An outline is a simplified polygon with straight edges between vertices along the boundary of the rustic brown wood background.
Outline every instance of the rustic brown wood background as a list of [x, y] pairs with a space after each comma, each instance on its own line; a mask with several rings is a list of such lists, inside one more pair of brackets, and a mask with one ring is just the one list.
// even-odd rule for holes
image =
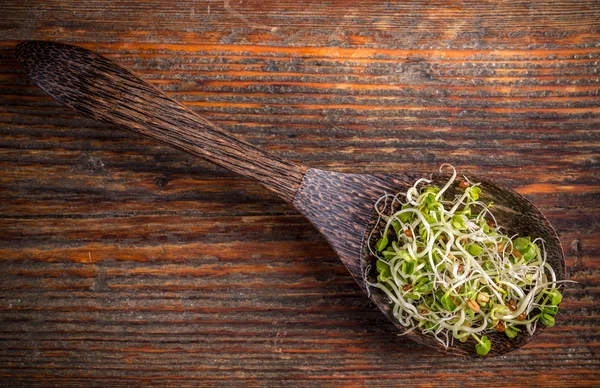
[[[502, 385], [587, 386], [600, 384], [600, 222], [600, 1], [307, 1], [77, 1], [2, 1], [0, 12], [0, 385], [108, 386], [146, 384], [166, 386], [230, 386], [337, 385], [368, 386], [421, 385], [489, 386]], [[293, 208], [257, 184], [148, 139], [80, 117], [48, 97], [28, 79], [14, 58], [14, 45], [30, 38], [81, 44], [130, 67], [175, 98], [249, 142], [306, 165], [354, 172], [431, 171], [447, 161], [464, 173], [484, 176], [516, 190], [538, 205], [558, 231], [566, 253], [569, 277], [579, 283], [567, 287], [558, 324], [521, 350], [500, 358], [469, 360], [447, 357], [395, 336], [393, 328], [360, 291], [321, 236]]]

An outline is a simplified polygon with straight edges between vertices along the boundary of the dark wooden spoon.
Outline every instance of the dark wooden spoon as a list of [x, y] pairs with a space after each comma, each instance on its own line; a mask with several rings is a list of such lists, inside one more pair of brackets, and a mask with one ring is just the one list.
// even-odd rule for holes
[[[329, 242], [361, 288], [366, 291], [364, 268], [375, 260], [365, 250], [367, 233], [374, 225], [374, 202], [384, 194], [405, 191], [421, 175], [409, 174], [386, 174], [370, 175], [341, 173], [309, 168], [267, 153], [252, 145], [237, 138], [194, 113], [130, 71], [101, 56], [80, 47], [50, 42], [33, 41], [19, 44], [16, 51], [19, 62], [34, 81], [51, 96], [84, 115], [144, 134], [257, 181], [276, 193], [310, 220]], [[485, 200], [493, 200], [496, 205], [495, 215], [499, 223], [512, 232], [545, 239], [549, 262], [560, 280], [565, 279], [565, 263], [562, 249], [555, 231], [543, 215], [527, 200], [518, 194], [487, 181], [478, 179], [482, 184]], [[444, 352], [459, 355], [474, 355], [474, 342], [463, 343], [457, 342], [447, 350], [432, 337], [415, 332], [406, 335], [417, 342]], [[512, 341], [501, 333], [493, 333], [489, 336], [494, 346], [489, 355], [498, 355], [520, 347], [531, 339], [531, 335], [520, 335]], [[391, 314], [387, 299], [374, 289], [370, 297], [381, 310], [402, 331], [406, 331]], [[434, 184], [442, 185], [448, 177], [433, 174]]]

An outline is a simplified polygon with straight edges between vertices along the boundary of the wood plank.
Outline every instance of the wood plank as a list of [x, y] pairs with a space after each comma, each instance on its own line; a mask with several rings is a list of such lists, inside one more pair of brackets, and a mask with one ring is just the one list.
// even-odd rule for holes
[[[27, 2], [4, 1], [0, 15], [0, 352], [0, 385], [21, 386], [304, 386], [482, 386], [594, 386], [600, 384], [599, 332], [600, 258], [600, 174], [600, 4], [596, 1], [421, 1], [401, 2], [332, 0], [327, 2], [201, 0], [124, 2], [112, 1], [35, 0]], [[131, 68], [176, 99], [250, 143], [310, 166], [349, 172], [433, 171], [447, 161], [465, 174], [486, 177], [522, 193], [543, 211], [557, 230], [565, 250], [569, 277], [579, 283], [568, 285], [557, 324], [524, 348], [499, 359], [466, 360], [447, 357], [395, 336], [394, 329], [360, 291], [321, 236], [289, 206], [257, 184], [139, 136], [80, 117], [56, 103], [29, 81], [14, 59], [14, 45], [24, 39], [49, 39], [80, 44]]]

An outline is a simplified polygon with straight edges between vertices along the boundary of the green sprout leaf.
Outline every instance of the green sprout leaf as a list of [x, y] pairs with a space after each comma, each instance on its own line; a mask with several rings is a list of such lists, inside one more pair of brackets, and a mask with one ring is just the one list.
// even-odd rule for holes
[[483, 250], [483, 249], [480, 245], [476, 244], [470, 244], [466, 246], [467, 251], [473, 256], [477, 256], [481, 254]]
[[451, 218], [451, 225], [456, 229], [463, 230], [461, 229], [466, 229], [466, 225], [463, 217], [459, 216], [461, 215], [457, 215]]
[[529, 262], [537, 255], [537, 251], [536, 247], [532, 244], [531, 244], [522, 252], [524, 260], [527, 262]]
[[440, 301], [443, 307], [448, 311], [454, 311], [458, 307], [453, 299], [453, 298], [448, 295], [444, 295], [441, 299]]
[[543, 313], [554, 315], [558, 312], [558, 307], [556, 306], [543, 306], [541, 309]]
[[522, 237], [519, 237], [513, 241], [513, 244], [514, 248], [521, 252], [523, 252], [531, 243], [530, 239]]
[[419, 235], [424, 241], [426, 238], [427, 232], [427, 228], [423, 225], [419, 227]]
[[489, 234], [490, 233], [490, 229], [489, 225], [485, 222], [482, 224], [482, 228], [485, 234]]
[[433, 289], [433, 284], [432, 282], [428, 280], [427, 282], [424, 282], [420, 284], [414, 288], [415, 292], [421, 293], [422, 294], [426, 294], [430, 293]]
[[387, 246], [388, 245], [388, 241], [387, 236], [384, 236], [378, 240], [375, 246], [376, 250], [379, 252], [383, 251]]
[[391, 224], [397, 236], [401, 231], [402, 230], [401, 223], [397, 220], [393, 220]]
[[415, 265], [416, 264], [412, 261], [404, 261], [402, 264], [401, 271], [406, 275], [412, 275], [414, 271]]
[[425, 192], [430, 193], [436, 194], [439, 193], [440, 189], [439, 187], [432, 186], [425, 188]]
[[563, 297], [560, 291], [556, 289], [553, 289], [550, 293], [551, 299], [551, 303], [556, 306], [558, 306], [561, 302], [563, 298]]
[[484, 356], [488, 354], [491, 348], [491, 342], [488, 338], [487, 336], [483, 336], [480, 340], [476, 346], [476, 351], [478, 355]]
[[543, 313], [540, 318], [540, 322], [546, 326], [547, 327], [553, 327], [555, 324], [555, 320], [553, 316], [551, 314]]
[[[406, 212], [401, 214], [397, 217], [404, 223], [406, 223], [410, 221], [413, 215], [414, 214], [410, 212]], [[412, 208], [411, 206], [407, 204], [408, 205], [404, 205], [400, 208], [403, 210]]]
[[388, 263], [384, 262], [385, 261], [378, 260], [376, 263], [376, 267], [378, 271], [380, 274], [384, 274], [387, 276], [391, 275], [390, 267]]
[[389, 279], [392, 278], [391, 271], [389, 264], [384, 262], [380, 260], [379, 259], [376, 263], [376, 267], [379, 274], [377, 278], [379, 282], [385, 282]]
[[513, 326], [506, 325], [505, 330], [505, 334], [511, 339], [516, 337], [521, 330]]
[[479, 198], [479, 194], [481, 193], [481, 189], [477, 186], [473, 186], [469, 192], [469, 196], [473, 201], [477, 201]]
[[408, 252], [409, 251], [403, 250], [399, 250], [397, 253], [397, 255], [401, 257], [404, 260], [409, 261], [413, 261], [413, 259]]
[[429, 210], [433, 210], [440, 203], [435, 200], [435, 194], [432, 193], [425, 197], [425, 204], [427, 209]]

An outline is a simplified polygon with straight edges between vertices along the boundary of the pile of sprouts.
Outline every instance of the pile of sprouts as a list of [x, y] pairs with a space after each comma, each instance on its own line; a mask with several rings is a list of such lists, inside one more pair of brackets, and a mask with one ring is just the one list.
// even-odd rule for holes
[[[369, 286], [383, 291], [389, 299], [394, 317], [407, 329], [406, 333], [418, 330], [425, 334], [431, 335], [447, 348], [457, 340], [465, 343], [471, 337], [475, 339], [475, 349], [478, 355], [487, 355], [493, 345], [486, 334], [497, 330], [512, 339], [525, 330], [531, 335], [539, 322], [548, 327], [554, 326], [554, 316], [562, 299], [555, 273], [547, 261], [544, 240], [527, 237], [509, 236], [503, 233], [490, 209], [494, 204], [480, 201], [481, 184], [471, 182], [466, 178], [457, 181], [457, 175], [453, 166], [443, 165], [452, 169], [452, 176], [442, 188], [431, 185], [430, 179], [420, 179], [405, 193], [387, 194], [380, 198], [375, 206], [379, 219], [369, 238], [369, 250], [376, 258], [377, 282], [365, 280]], [[444, 198], [444, 193], [453, 185], [458, 185], [458, 195], [450, 199]]]

